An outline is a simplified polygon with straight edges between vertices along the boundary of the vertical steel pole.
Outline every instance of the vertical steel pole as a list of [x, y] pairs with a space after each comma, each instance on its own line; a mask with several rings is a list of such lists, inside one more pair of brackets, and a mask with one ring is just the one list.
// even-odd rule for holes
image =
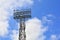
[[19, 40], [26, 40], [25, 28], [25, 18], [21, 18], [20, 20], [20, 24], [19, 33]]

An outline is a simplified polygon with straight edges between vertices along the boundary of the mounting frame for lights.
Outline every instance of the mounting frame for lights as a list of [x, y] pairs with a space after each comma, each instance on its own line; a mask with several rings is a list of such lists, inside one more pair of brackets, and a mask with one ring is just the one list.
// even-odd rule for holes
[[21, 10], [23, 11], [19, 10], [14, 10], [14, 19], [18, 19], [25, 18], [31, 18], [31, 10]]

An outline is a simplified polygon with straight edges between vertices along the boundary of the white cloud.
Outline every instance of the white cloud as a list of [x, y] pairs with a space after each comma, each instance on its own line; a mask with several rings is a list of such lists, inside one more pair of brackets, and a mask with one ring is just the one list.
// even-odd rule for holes
[[48, 19], [48, 17], [44, 16], [43, 15], [42, 22], [44, 23], [48, 22], [46, 23], [52, 23], [52, 19]]
[[41, 22], [42, 21], [36, 18], [34, 18], [32, 19], [27, 21], [26, 24], [26, 38], [27, 36], [26, 40], [38, 40], [36, 39], [40, 36], [38, 35], [42, 36], [39, 38], [43, 38], [40, 40], [44, 39], [44, 35], [43, 35], [45, 31], [46, 33], [47, 28], [44, 28]]
[[[28, 7], [32, 5], [33, 4], [33, 0], [0, 0], [0, 7], [4, 7], [5, 9], [9, 8], [13, 8], [13, 9], [17, 7], [26, 7], [24, 6]], [[3, 5], [2, 6], [2, 4], [3, 4]]]
[[18, 39], [19, 35], [19, 34], [17, 30], [13, 30], [12, 33], [13, 34], [9, 36], [11, 36], [11, 40], [20, 40]]
[[8, 29], [7, 31], [8, 25], [8, 21], [2, 22], [1, 20], [0, 25], [0, 36], [2, 36], [6, 35], [7, 32], [8, 34]]
[[[8, 26], [9, 26], [8, 22], [9, 16], [13, 14], [12, 12], [15, 8], [19, 7], [23, 7], [27, 6], [27, 7], [32, 5], [33, 4], [33, 0], [0, 0], [0, 36], [3, 36], [8, 33]], [[12, 13], [9, 13], [10, 12]]]
[[53, 26], [54, 25], [54, 21], [56, 18], [54, 15], [50, 14], [47, 15], [42, 17], [42, 23], [47, 26]]
[[0, 36], [4, 36], [7, 32], [8, 34], [8, 29], [7, 29], [9, 25], [7, 19], [8, 21], [8, 17], [6, 16], [8, 16], [8, 12], [1, 8], [0, 9]]
[[[36, 18], [32, 18], [34, 19], [31, 19], [27, 21], [26, 22], [26, 31], [25, 29], [26, 33], [26, 40], [38, 40], [36, 39], [41, 40], [43, 40], [47, 37], [44, 35], [44, 31], [45, 33], [47, 29], [46, 27], [43, 27], [42, 23], [41, 25], [41, 20], [40, 20]], [[15, 35], [12, 35], [13, 39], [11, 40], [19, 40], [17, 38], [18, 36], [16, 35], [19, 35], [14, 32], [13, 34]]]
[[50, 40], [57, 40], [57, 36], [55, 35], [51, 35], [51, 36]]
[[50, 40], [60, 40], [60, 35], [54, 35], [54, 34], [50, 36]]

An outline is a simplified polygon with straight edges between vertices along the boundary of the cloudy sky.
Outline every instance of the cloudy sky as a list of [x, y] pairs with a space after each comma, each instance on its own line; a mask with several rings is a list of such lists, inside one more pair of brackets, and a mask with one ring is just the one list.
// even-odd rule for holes
[[26, 40], [60, 40], [60, 0], [0, 0], [0, 40], [18, 40], [19, 33], [18, 35], [19, 31], [19, 25], [18, 21], [13, 18], [13, 15], [14, 11], [12, 10], [16, 9], [20, 9], [18, 10], [22, 9], [26, 9], [31, 8], [31, 12], [32, 18], [29, 19], [25, 22], [26, 26]]

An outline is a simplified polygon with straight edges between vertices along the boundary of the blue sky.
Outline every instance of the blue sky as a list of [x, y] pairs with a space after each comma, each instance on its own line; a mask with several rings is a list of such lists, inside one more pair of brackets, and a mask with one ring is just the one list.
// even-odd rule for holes
[[[51, 24], [49, 24], [48, 28], [49, 26], [49, 28], [47, 32], [46, 33], [46, 34], [49, 38], [52, 34], [59, 35], [60, 35], [60, 0], [41, 0], [40, 2], [35, 0], [35, 5], [33, 6], [32, 11], [33, 15], [31, 16], [36, 16], [40, 19], [42, 19], [43, 16], [47, 16], [48, 20], [52, 20], [53, 23]], [[48, 17], [47, 15], [52, 15], [52, 17]], [[50, 39], [45, 39], [48, 40]], [[47, 23], [47, 25], [48, 25], [48, 24]]]
[[[46, 34], [49, 38], [52, 34], [59, 35], [60, 35], [60, 0], [41, 0], [40, 2], [35, 0], [35, 4], [32, 9], [33, 11], [32, 10], [33, 15], [31, 16], [36, 16], [40, 19], [42, 19], [43, 15], [44, 16], [47, 16], [47, 18], [48, 20], [52, 20], [53, 23], [51, 24], [50, 22], [49, 26], [47, 23], [49, 29], [48, 30], [46, 33]], [[53, 16], [49, 17], [47, 15], [51, 15]], [[48, 40], [50, 39], [45, 39]]]
[[[16, 20], [13, 19], [13, 16], [11, 16], [13, 14], [13, 10], [12, 9], [17, 9], [18, 8], [18, 9], [25, 8], [27, 6], [28, 8], [31, 7], [32, 10], [31, 11], [32, 11], [32, 14], [31, 14], [32, 15], [32, 19], [34, 19], [36, 17], [38, 19], [38, 21], [36, 20], [38, 23], [40, 19], [41, 23], [39, 23], [43, 25], [44, 28], [47, 27], [47, 30], [45, 32], [42, 32], [43, 35], [44, 35], [44, 36], [42, 36], [42, 40], [59, 40], [60, 39], [60, 0], [33, 0], [30, 3], [29, 1], [26, 1], [26, 3], [22, 2], [22, 5], [19, 6], [19, 4], [18, 5], [13, 4], [13, 2], [12, 2], [13, 5], [15, 6], [15, 8], [13, 7], [10, 9], [10, 7], [8, 6], [9, 9], [6, 8], [6, 9], [4, 9], [4, 7], [1, 7], [2, 5], [0, 5], [0, 10], [1, 10], [1, 8], [5, 10], [8, 10], [9, 20], [8, 20], [8, 24], [9, 24], [8, 30], [9, 32], [7, 33], [7, 35], [4, 33], [4, 31], [0, 34], [0, 40], [12, 40], [12, 38], [11, 35], [15, 35], [13, 34], [12, 30], [18, 30], [18, 27], [17, 26], [19, 25], [17, 23]], [[38, 37], [38, 40], [40, 40], [40, 37]], [[2, 3], [5, 3], [0, 0]], [[46, 38], [44, 39], [44, 36], [45, 36]], [[4, 12], [3, 10], [1, 13]], [[9, 13], [12, 13], [12, 14], [9, 14]], [[6, 36], [4, 36], [5, 34]], [[9, 5], [12, 6], [12, 5]], [[35, 21], [34, 21], [36, 23]], [[14, 2], [15, 3], [15, 2]], [[27, 4], [28, 3], [28, 4]], [[6, 7], [6, 6], [5, 6]], [[19, 7], [19, 8], [18, 7]], [[0, 14], [1, 15], [1, 14]], [[1, 20], [1, 19], [0, 20]], [[0, 21], [1, 22], [1, 21]], [[29, 23], [30, 24], [30, 23]], [[5, 27], [4, 27], [5, 28]], [[39, 28], [39, 27], [38, 27]], [[3, 28], [2, 28], [3, 29]], [[5, 29], [6, 30], [6, 29]], [[3, 33], [3, 34], [2, 33]], [[17, 34], [17, 33], [16, 33]], [[37, 33], [38, 34], [38, 33]], [[2, 35], [1, 34], [2, 34]], [[3, 35], [3, 36], [2, 35]], [[33, 39], [33, 38], [32, 39]]]

